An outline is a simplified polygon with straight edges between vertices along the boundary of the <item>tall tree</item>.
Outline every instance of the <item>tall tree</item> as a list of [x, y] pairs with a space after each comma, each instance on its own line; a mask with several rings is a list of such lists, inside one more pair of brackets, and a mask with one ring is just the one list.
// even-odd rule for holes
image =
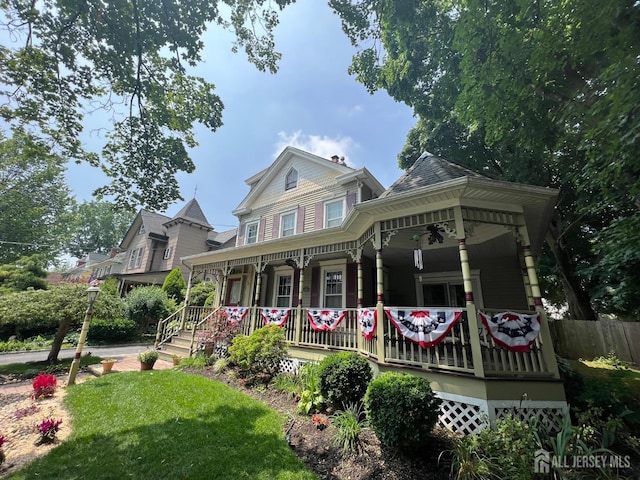
[[67, 238], [68, 209], [72, 202], [64, 175], [64, 162], [60, 157], [51, 154], [49, 146], [18, 130], [8, 139], [0, 132], [0, 264], [14, 263], [18, 258], [38, 253], [44, 255], [50, 261], [61, 252]]
[[[0, 46], [0, 94], [3, 98], [0, 115], [8, 124], [29, 125], [58, 146], [64, 157], [100, 166], [113, 181], [95, 192], [98, 196], [113, 195], [118, 204], [135, 208], [142, 206], [163, 210], [180, 196], [176, 176], [179, 171], [192, 172], [195, 167], [186, 150], [197, 146], [192, 125], [199, 123], [213, 131], [221, 126], [222, 101], [214, 92], [214, 85], [200, 77], [190, 75], [188, 70], [201, 62], [202, 34], [211, 25], [233, 31], [237, 37], [234, 49], [243, 48], [250, 61], [260, 69], [275, 72], [279, 54], [274, 51], [273, 30], [278, 22], [278, 11], [295, 0], [119, 0], [108, 2], [100, 0], [5, 0], [0, 3], [6, 21], [2, 24], [6, 38], [16, 39], [12, 46]], [[101, 156], [86, 151], [80, 141], [85, 111], [104, 109], [115, 119]]]
[[631, 315], [640, 311], [640, 304], [633, 287], [640, 279], [640, 254], [630, 248], [638, 227], [640, 179], [637, 157], [640, 124], [637, 81], [640, 50], [640, 7], [633, 0], [616, 0], [603, 4], [594, 0], [537, 1], [421, 0], [400, 3], [389, 0], [333, 0], [329, 2], [342, 18], [344, 30], [359, 49], [350, 71], [371, 90], [385, 88], [394, 98], [412, 106], [420, 120], [399, 157], [402, 167], [408, 167], [421, 149], [427, 148], [496, 178], [560, 188], [560, 199], [547, 235], [548, 247], [555, 260], [554, 270], [574, 318], [596, 319], [596, 310]]
[[47, 289], [47, 283], [45, 279], [47, 275], [46, 267], [48, 262], [45, 256], [41, 254], [36, 254], [26, 257], [22, 257], [12, 264], [7, 264], [0, 266], [0, 294], [4, 294], [28, 290], [28, 289], [41, 290]]
[[119, 208], [108, 202], [91, 201], [76, 205], [73, 210], [73, 217], [71, 229], [71, 238], [67, 247], [67, 253], [76, 257], [81, 257], [91, 252], [107, 254], [111, 248], [119, 245], [136, 214], [126, 209]]

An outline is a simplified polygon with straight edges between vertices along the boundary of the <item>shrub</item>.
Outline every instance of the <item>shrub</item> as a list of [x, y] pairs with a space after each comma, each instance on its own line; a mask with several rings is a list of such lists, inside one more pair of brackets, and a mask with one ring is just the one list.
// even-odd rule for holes
[[256, 330], [249, 336], [237, 336], [233, 339], [232, 344], [229, 348], [230, 362], [238, 367], [243, 374], [251, 376], [265, 375], [269, 378], [273, 378], [278, 372], [280, 367], [280, 363], [286, 358], [287, 352], [287, 346], [283, 327], [266, 326]]
[[162, 290], [166, 293], [167, 297], [172, 298], [178, 303], [181, 303], [184, 299], [184, 292], [186, 288], [186, 284], [180, 267], [175, 267], [166, 277], [162, 286]]
[[320, 389], [323, 395], [329, 403], [337, 408], [343, 408], [348, 405], [361, 402], [373, 375], [370, 365], [366, 359], [354, 352], [341, 352], [336, 354], [332, 354], [324, 358], [320, 363], [319, 369]]
[[93, 344], [105, 343], [110, 344], [129, 341], [135, 336], [137, 325], [133, 320], [121, 318], [120, 319], [110, 320], [96, 319], [92, 320], [87, 336], [89, 342]]
[[201, 282], [192, 286], [190, 293], [190, 297], [189, 302], [191, 306], [204, 306], [206, 301], [208, 297], [215, 293], [215, 284], [212, 282]]
[[53, 396], [55, 392], [57, 383], [56, 377], [52, 374], [41, 373], [32, 381], [33, 392], [32, 396], [36, 399]]
[[167, 317], [171, 312], [167, 295], [161, 288], [152, 286], [146, 287], [139, 287], [130, 291], [125, 300], [127, 311], [127, 317], [135, 322], [138, 327], [138, 333], [142, 333], [148, 329], [151, 325], [157, 324], [158, 321]]
[[319, 364], [315, 362], [308, 362], [303, 365], [300, 370], [301, 392], [297, 408], [300, 413], [308, 414], [322, 410], [325, 400], [320, 389], [319, 368]]
[[182, 359], [180, 363], [180, 368], [195, 368], [202, 369], [206, 367], [209, 363], [209, 358], [201, 350], [191, 357]]
[[441, 402], [433, 393], [428, 380], [413, 375], [391, 372], [385, 372], [376, 378], [370, 383], [364, 398], [366, 414], [371, 427], [383, 445], [399, 449], [413, 449], [424, 445], [437, 421]]

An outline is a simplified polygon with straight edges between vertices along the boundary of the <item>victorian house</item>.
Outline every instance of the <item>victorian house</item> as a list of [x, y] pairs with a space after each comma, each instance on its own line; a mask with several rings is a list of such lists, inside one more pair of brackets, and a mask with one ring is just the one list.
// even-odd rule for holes
[[[557, 196], [556, 190], [494, 180], [425, 152], [391, 187], [385, 189], [366, 168], [350, 168], [337, 157], [326, 159], [288, 146], [269, 167], [246, 180], [250, 191], [234, 211], [239, 223], [234, 245], [181, 258], [190, 271], [189, 279], [208, 277], [217, 282], [217, 310], [224, 310], [248, 334], [266, 324], [284, 326], [293, 368], [301, 362], [317, 360], [334, 351], [354, 351], [368, 358], [374, 371], [400, 370], [427, 377], [443, 402], [441, 424], [456, 431], [470, 432], [516, 408], [523, 416], [538, 415], [547, 421], [566, 407], [536, 273], [535, 260], [540, 251]], [[207, 313], [187, 307], [176, 315], [184, 328], [205, 318]], [[157, 348], [166, 349], [177, 332], [166, 327], [172, 322], [163, 322], [158, 332]], [[131, 242], [139, 234], [140, 218], [124, 240]], [[171, 244], [166, 241], [155, 248], [160, 258]], [[148, 246], [140, 261], [152, 262]]]

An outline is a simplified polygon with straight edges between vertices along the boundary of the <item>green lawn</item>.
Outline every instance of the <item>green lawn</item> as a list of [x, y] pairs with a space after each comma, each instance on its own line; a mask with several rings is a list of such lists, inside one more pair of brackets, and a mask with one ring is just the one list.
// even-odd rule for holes
[[173, 370], [120, 373], [97, 378], [69, 388], [65, 402], [73, 418], [73, 435], [48, 455], [8, 478], [15, 479], [54, 479], [58, 480], [93, 479], [242, 479], [317, 479], [294, 454], [285, 441], [282, 427], [285, 419], [263, 404], [224, 385], [199, 376]]

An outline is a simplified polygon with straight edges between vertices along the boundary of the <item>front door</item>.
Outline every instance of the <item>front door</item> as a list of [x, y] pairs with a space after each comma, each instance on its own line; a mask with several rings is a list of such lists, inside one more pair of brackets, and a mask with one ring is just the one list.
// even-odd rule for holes
[[241, 278], [233, 278], [228, 280], [227, 293], [226, 291], [225, 305], [230, 306], [238, 306], [240, 302], [241, 286]]

